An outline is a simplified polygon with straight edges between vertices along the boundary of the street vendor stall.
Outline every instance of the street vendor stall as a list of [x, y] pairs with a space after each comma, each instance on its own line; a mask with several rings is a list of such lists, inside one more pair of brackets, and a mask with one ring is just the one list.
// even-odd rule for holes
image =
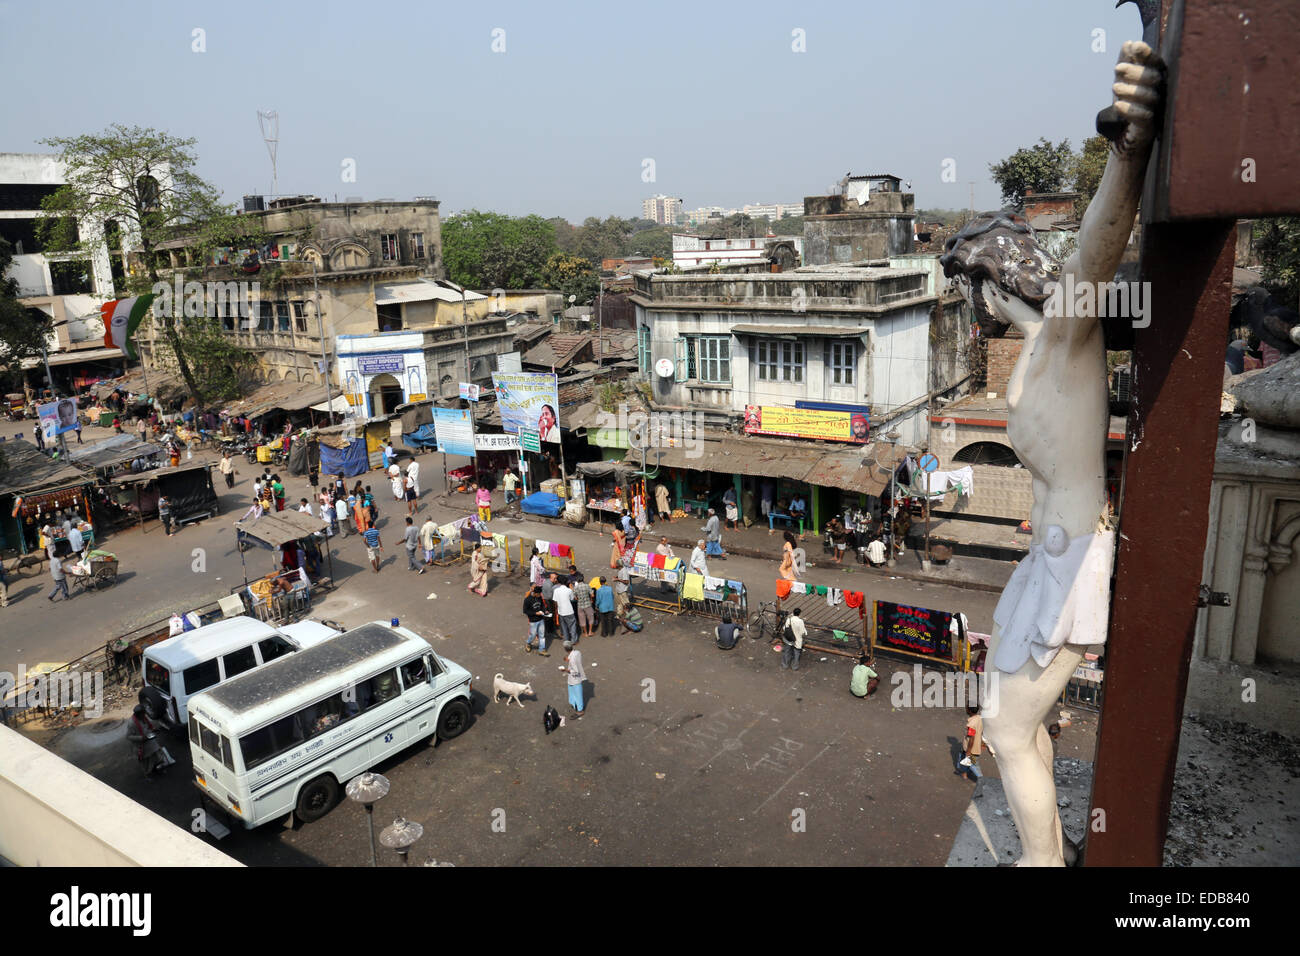
[[628, 490], [636, 478], [636, 471], [632, 466], [614, 462], [582, 462], [575, 467], [583, 482], [585, 493], [585, 507], [590, 517], [594, 518], [598, 524], [616, 524], [629, 505]]
[[[237, 545], [244, 570], [244, 584], [231, 592], [240, 596], [250, 614], [261, 620], [277, 623], [299, 616], [310, 608], [312, 588], [331, 587], [335, 580], [332, 558], [321, 523], [308, 515], [296, 511], [268, 512], [246, 516], [235, 523]], [[251, 546], [269, 550], [278, 556], [271, 573], [250, 582], [244, 554]], [[324, 572], [323, 562], [328, 563], [328, 576]]]
[[[4, 469], [0, 473], [0, 550], [12, 550], [23, 555], [38, 548], [41, 529], [47, 525], [63, 534], [62, 523], [75, 517], [88, 520], [91, 516], [90, 503], [87, 494], [92, 479], [85, 471], [71, 464], [46, 456], [27, 441], [11, 441], [4, 445]], [[94, 541], [93, 530], [86, 521], [78, 524], [91, 532], [90, 542]]]
[[159, 493], [165, 494], [170, 502], [173, 523], [181, 524], [207, 517], [216, 517], [220, 512], [220, 504], [211, 476], [212, 463], [193, 463], [171, 468], [162, 468], [136, 474], [123, 474], [112, 479], [111, 485], [134, 493], [136, 509], [142, 524], [145, 513], [156, 513]]

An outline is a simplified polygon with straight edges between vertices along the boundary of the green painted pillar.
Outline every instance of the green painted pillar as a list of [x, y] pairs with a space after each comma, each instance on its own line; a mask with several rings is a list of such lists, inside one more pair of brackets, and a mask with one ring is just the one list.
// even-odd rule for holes
[[681, 503], [683, 499], [683, 473], [682, 469], [674, 469], [674, 473], [675, 497], [674, 501], [677, 508], [681, 508]]
[[811, 495], [809, 495], [811, 507], [811, 530], [814, 533], [818, 533], [821, 526], [821, 498], [823, 491], [822, 487], [814, 486], [810, 486]]

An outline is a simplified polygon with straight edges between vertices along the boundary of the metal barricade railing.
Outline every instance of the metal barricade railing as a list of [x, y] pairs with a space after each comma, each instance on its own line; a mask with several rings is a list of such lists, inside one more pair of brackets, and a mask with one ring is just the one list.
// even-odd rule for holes
[[[271, 579], [272, 587], [269, 596], [260, 597], [253, 593], [247, 585], [240, 585], [231, 589], [231, 593], [240, 597], [248, 615], [268, 624], [275, 625], [290, 623], [300, 618], [311, 610], [311, 587], [302, 585], [297, 570], [276, 575]], [[281, 582], [291, 583], [292, 587], [286, 591], [279, 586]]]

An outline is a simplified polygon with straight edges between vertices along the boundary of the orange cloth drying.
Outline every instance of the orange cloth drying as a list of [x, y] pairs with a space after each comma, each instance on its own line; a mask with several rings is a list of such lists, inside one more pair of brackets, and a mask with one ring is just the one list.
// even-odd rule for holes
[[863, 592], [849, 591], [845, 590], [843, 594], [846, 605], [851, 608], [856, 608], [862, 605], [864, 598]]
[[793, 582], [789, 580], [780, 579], [776, 581], [776, 594], [779, 599], [784, 599], [790, 595]]

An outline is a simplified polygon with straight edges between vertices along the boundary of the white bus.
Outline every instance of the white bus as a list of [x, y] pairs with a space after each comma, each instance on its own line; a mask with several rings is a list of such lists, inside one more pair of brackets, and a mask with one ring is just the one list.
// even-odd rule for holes
[[249, 829], [294, 811], [303, 822], [317, 821], [338, 801], [343, 784], [391, 755], [423, 739], [456, 737], [467, 727], [470, 716], [471, 674], [462, 667], [437, 655], [426, 641], [408, 629], [372, 621], [321, 644], [287, 655], [189, 699], [189, 733], [196, 788]]

